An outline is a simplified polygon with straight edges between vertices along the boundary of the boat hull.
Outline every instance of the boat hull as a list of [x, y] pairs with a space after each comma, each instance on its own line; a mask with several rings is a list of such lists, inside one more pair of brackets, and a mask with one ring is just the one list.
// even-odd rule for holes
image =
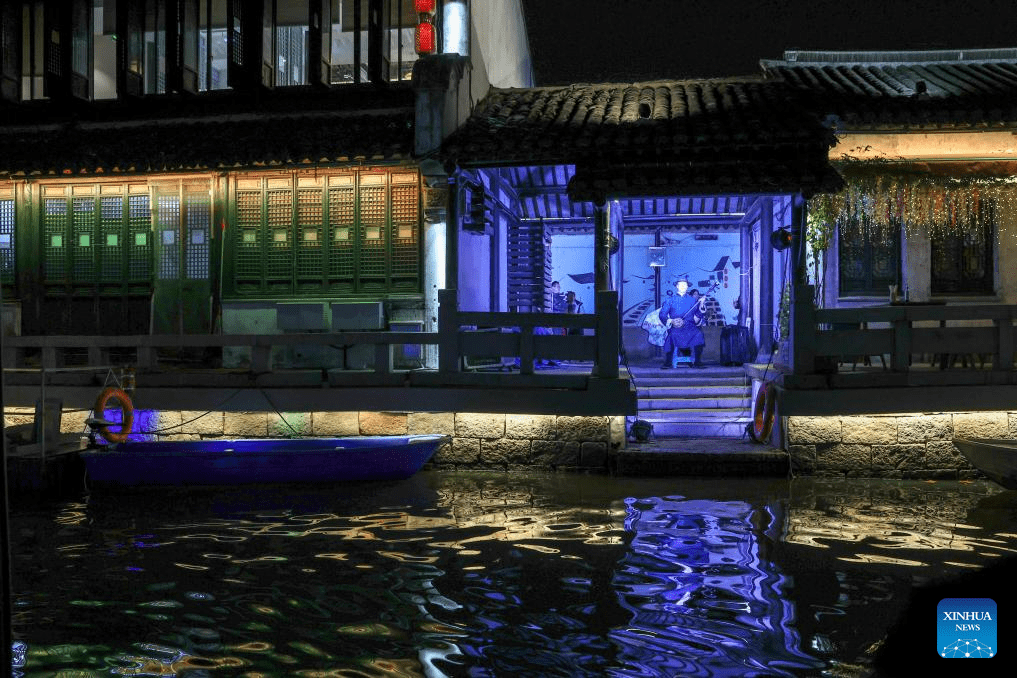
[[442, 435], [412, 435], [370, 437], [149, 442], [129, 442], [81, 452], [90, 486], [100, 488], [125, 488], [149, 486], [204, 486], [273, 483], [318, 483], [402, 479], [414, 475], [450, 437]]
[[968, 460], [976, 468], [989, 478], [1008, 489], [1017, 490], [1017, 440], [993, 439], [974, 439], [954, 438], [953, 443]]

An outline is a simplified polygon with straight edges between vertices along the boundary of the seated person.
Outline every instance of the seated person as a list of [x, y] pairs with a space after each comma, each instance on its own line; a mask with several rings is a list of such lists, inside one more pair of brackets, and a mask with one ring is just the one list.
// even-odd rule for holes
[[677, 368], [679, 351], [685, 349], [692, 349], [694, 361], [692, 367], [698, 369], [705, 367], [701, 362], [701, 355], [706, 340], [699, 326], [705, 316], [703, 306], [704, 298], [697, 301], [693, 295], [689, 293], [689, 282], [681, 278], [676, 284], [677, 295], [670, 296], [661, 307], [659, 317], [662, 324], [668, 327], [668, 338], [671, 342], [672, 350], [669, 366], [665, 361], [665, 367]]

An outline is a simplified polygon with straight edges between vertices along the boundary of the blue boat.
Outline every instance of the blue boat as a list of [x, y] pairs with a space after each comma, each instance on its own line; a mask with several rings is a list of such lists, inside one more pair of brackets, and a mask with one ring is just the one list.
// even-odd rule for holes
[[82, 450], [80, 454], [85, 466], [90, 487], [103, 489], [132, 488], [154, 486], [223, 486], [276, 483], [321, 483], [403, 479], [414, 475], [450, 437], [446, 435], [410, 435], [406, 436], [371, 436], [340, 438], [256, 439], [161, 442], [131, 441]]

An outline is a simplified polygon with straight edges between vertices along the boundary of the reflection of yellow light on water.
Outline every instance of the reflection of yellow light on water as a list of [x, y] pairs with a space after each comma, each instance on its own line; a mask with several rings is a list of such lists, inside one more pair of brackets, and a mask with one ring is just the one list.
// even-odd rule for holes
[[210, 569], [209, 567], [196, 565], [184, 563], [177, 562], [173, 564], [181, 568], [185, 569], [198, 571], [202, 571]]
[[428, 557], [420, 556], [415, 556], [399, 552], [385, 551], [379, 551], [377, 553], [382, 556], [394, 559], [401, 562], [414, 563], [433, 563], [437, 561], [437, 557], [435, 556]]
[[425, 622], [420, 625], [420, 630], [426, 633], [440, 634], [442, 636], [456, 635], [457, 636], [468, 636], [469, 632], [462, 628], [448, 625], [437, 622]]
[[404, 635], [401, 632], [397, 631], [383, 624], [377, 623], [366, 623], [362, 624], [344, 625], [337, 628], [337, 632], [345, 635], [391, 637]]
[[519, 548], [524, 548], [547, 554], [556, 554], [560, 552], [560, 550], [549, 547], [544, 546], [535, 544], [518, 544]]
[[[415, 678], [421, 675], [420, 665], [417, 661], [408, 659], [399, 660], [387, 659], [377, 659], [363, 660], [361, 664], [366, 668], [375, 670], [393, 678]], [[322, 678], [331, 678], [331, 674], [321, 674]]]
[[331, 559], [340, 561], [344, 561], [348, 559], [348, 554], [344, 553], [321, 553], [314, 556], [316, 558], [320, 558]]
[[251, 641], [237, 645], [233, 645], [228, 648], [234, 651], [247, 652], [266, 652], [272, 650], [273, 646], [267, 642], [259, 641]]
[[926, 567], [928, 564], [916, 561], [872, 554], [859, 554], [851, 557], [840, 557], [839, 560], [850, 562], [874, 564], [889, 564], [913, 567]]
[[296, 642], [290, 642], [289, 646], [307, 655], [324, 659], [333, 659], [334, 656], [309, 643], [300, 641]]
[[251, 605], [251, 609], [256, 612], [263, 614], [270, 615], [279, 615], [279, 612], [273, 608], [269, 606], [261, 605]]

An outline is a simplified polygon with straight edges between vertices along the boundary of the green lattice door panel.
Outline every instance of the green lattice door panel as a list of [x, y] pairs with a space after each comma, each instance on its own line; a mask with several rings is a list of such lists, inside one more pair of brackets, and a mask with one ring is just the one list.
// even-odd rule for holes
[[15, 264], [16, 260], [15, 251], [15, 202], [13, 198], [0, 197], [0, 282], [4, 287], [4, 291], [8, 292], [15, 281]]
[[324, 281], [324, 215], [323, 192], [325, 177], [301, 177], [298, 181], [297, 194], [295, 244], [295, 287], [297, 292], [317, 293], [321, 291]]
[[391, 172], [365, 171], [335, 172], [329, 175], [296, 173], [287, 176], [247, 177], [236, 180], [232, 214], [232, 235], [228, 237], [227, 263], [232, 274], [226, 276], [228, 292], [239, 297], [309, 295], [381, 294], [394, 291], [420, 291], [420, 197], [418, 173], [407, 171]]
[[108, 295], [131, 294], [147, 295], [151, 289], [152, 276], [151, 219], [150, 200], [146, 184], [98, 184], [79, 186], [43, 186], [41, 225], [42, 278], [50, 292], [64, 294], [69, 287], [76, 294], [93, 294]]
[[155, 188], [154, 236], [155, 274], [153, 297], [153, 333], [208, 333], [210, 326], [210, 306], [211, 290], [209, 277], [211, 224], [211, 200], [207, 183], [161, 185]]
[[356, 292], [357, 254], [355, 183], [356, 176], [352, 174], [329, 177], [327, 209], [329, 229], [328, 246], [328, 272], [326, 286], [328, 293], [347, 294]]
[[391, 278], [393, 291], [415, 291], [419, 288], [420, 272], [420, 195], [418, 174], [392, 174], [391, 179]]
[[389, 267], [388, 253], [389, 245], [389, 232], [387, 226], [386, 183], [387, 175], [379, 174], [360, 175], [357, 195], [359, 211], [358, 245], [359, 249], [358, 266], [358, 287], [360, 291], [380, 293], [387, 291]]
[[38, 317], [25, 317], [26, 327], [52, 328], [53, 332], [71, 332], [81, 334], [101, 332], [114, 333], [149, 329], [149, 299], [152, 289], [151, 207], [147, 183], [120, 184], [97, 182], [91, 184], [42, 186], [40, 206], [40, 249], [42, 261], [38, 269], [47, 301], [38, 306]]

